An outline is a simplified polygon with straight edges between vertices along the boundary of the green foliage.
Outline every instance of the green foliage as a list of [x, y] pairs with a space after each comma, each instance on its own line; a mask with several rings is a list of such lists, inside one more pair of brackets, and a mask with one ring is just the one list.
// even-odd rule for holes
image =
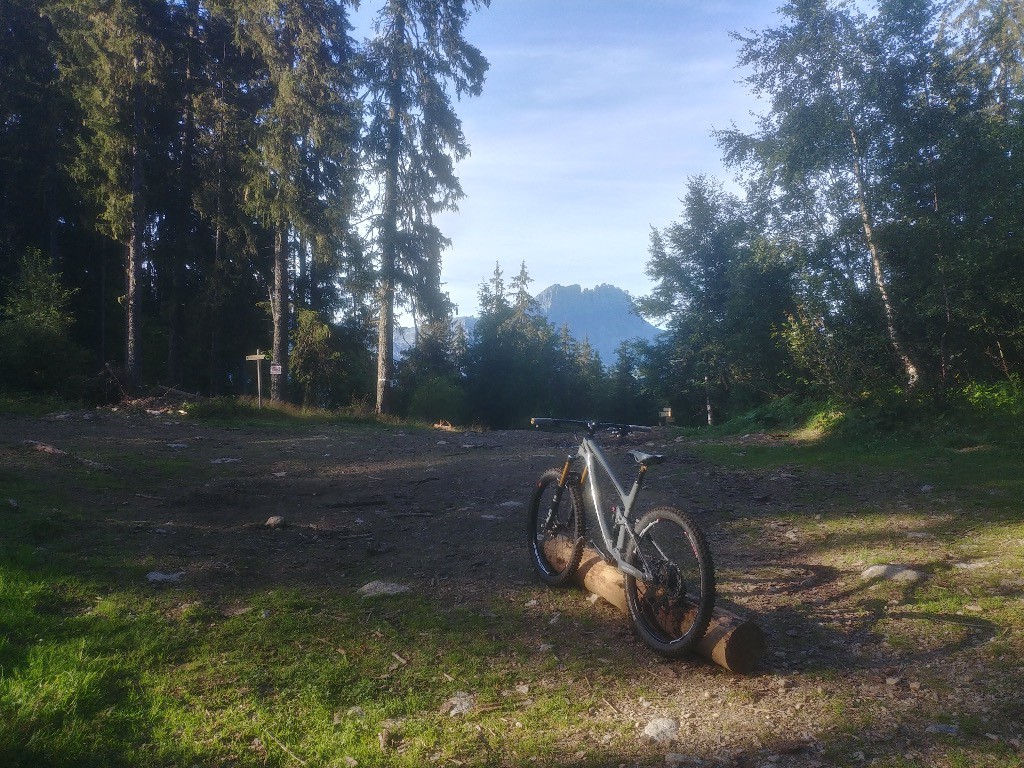
[[44, 392], [68, 392], [71, 376], [80, 374], [86, 354], [72, 341], [70, 333], [74, 319], [67, 309], [75, 290], [64, 287], [60, 274], [54, 273], [47, 258], [37, 250], [31, 250], [19, 260], [18, 276], [6, 286], [6, 296], [0, 308], [0, 388]]
[[303, 394], [302, 401], [304, 406], [323, 405], [329, 380], [335, 376], [340, 366], [340, 355], [330, 348], [330, 328], [311, 310], [299, 309], [296, 314], [296, 325], [292, 332], [292, 343], [290, 363], [292, 379], [301, 387]]
[[456, 381], [448, 377], [435, 377], [427, 380], [414, 390], [411, 397], [408, 412], [409, 418], [431, 422], [443, 420], [453, 424], [465, 424], [467, 411], [465, 393]]
[[1021, 388], [1021, 382], [1019, 376], [1014, 376], [1008, 381], [1003, 381], [992, 384], [971, 383], [962, 390], [962, 397], [971, 408], [978, 414], [992, 418], [1009, 417], [1017, 418], [1024, 415], [1024, 395]]
[[801, 428], [810, 426], [826, 429], [830, 428], [832, 422], [825, 414], [836, 413], [835, 409], [830, 404], [822, 405], [811, 400], [800, 398], [794, 394], [788, 394], [738, 415], [724, 424], [722, 429], [729, 433], [746, 432], [758, 429], [772, 430]]
[[379, 312], [377, 412], [388, 413], [394, 409], [392, 390], [394, 313], [396, 300], [411, 299], [418, 310], [432, 320], [451, 315], [450, 301], [441, 288], [441, 254], [449, 242], [433, 221], [438, 212], [455, 210], [463, 192], [455, 172], [455, 162], [468, 154], [469, 149], [451, 99], [480, 95], [488, 63], [482, 53], [465, 39], [464, 30], [472, 10], [487, 4], [488, 0], [456, 0], [444, 3], [424, 3], [413, 0], [386, 0], [374, 22], [375, 36], [365, 47], [359, 69], [366, 91], [366, 128], [362, 146], [371, 188], [380, 191], [367, 199], [368, 217], [376, 237], [370, 249], [375, 262]]
[[751, 211], [717, 183], [702, 176], [689, 179], [681, 219], [662, 231], [653, 230], [647, 272], [656, 282], [653, 293], [636, 302], [645, 315], [669, 320], [669, 333], [653, 352], [662, 358], [660, 378], [652, 388], [659, 388], [663, 402], [671, 405], [680, 415], [701, 412], [703, 421], [723, 419], [780, 392], [785, 381], [785, 350], [775, 329], [783, 325], [793, 303], [788, 252], [751, 232]]
[[[464, 419], [511, 426], [538, 412], [611, 416], [647, 422], [666, 404], [689, 425], [729, 419], [780, 397], [836, 402], [844, 413], [874, 402], [874, 417], [843, 420], [884, 429], [910, 418], [890, 392], [908, 385], [911, 364], [938, 412], [963, 395], [974, 408], [999, 407], [1024, 366], [1024, 285], [1019, 238], [1024, 208], [1024, 86], [1020, 23], [1005, 3], [977, 0], [854, 3], [847, 0], [793, 0], [784, 4], [771, 27], [738, 34], [747, 85], [766, 107], [753, 129], [717, 133], [726, 161], [741, 173], [743, 198], [704, 176], [687, 181], [680, 218], [653, 233], [647, 267], [655, 288], [638, 303], [646, 314], [667, 320], [667, 338], [617, 361], [597, 361], [585, 339], [569, 339], [532, 316], [528, 273], [496, 273], [481, 289], [479, 335], [460, 344], [436, 331], [420, 335], [419, 350], [390, 370], [393, 312], [409, 306], [423, 327], [451, 313], [439, 277], [447, 240], [434, 223], [437, 213], [455, 208], [463, 193], [454, 170], [469, 149], [454, 102], [481, 92], [487, 60], [466, 38], [468, 19], [487, 2], [380, 1], [369, 41], [350, 38], [349, 4], [335, 0], [226, 2], [135, 0], [10, 0], [0, 5], [0, 113], [0, 279], [14, 278], [18, 253], [42, 249], [71, 291], [39, 329], [21, 307], [4, 316], [2, 387], [66, 389], [82, 358], [70, 339], [87, 346], [94, 359], [134, 374], [129, 356], [160, 383], [217, 394], [253, 391], [244, 356], [270, 345], [285, 359], [294, 335], [296, 401], [333, 407], [366, 400], [368, 387], [398, 385], [388, 409], [400, 414], [464, 392]], [[256, 310], [272, 289], [273, 326]], [[292, 307], [320, 315], [320, 325], [290, 312]], [[366, 359], [375, 350], [384, 366], [379, 376]], [[124, 254], [134, 280], [125, 290]], [[45, 362], [32, 350], [55, 349]]]
[[531, 416], [551, 416], [573, 418], [609, 418], [608, 378], [601, 362], [586, 340], [579, 342], [564, 328], [558, 333], [539, 312], [527, 290], [530, 280], [524, 264], [510, 286], [506, 287], [499, 264], [492, 278], [480, 287], [482, 312], [467, 348], [463, 367], [468, 405], [473, 420], [494, 428], [515, 428], [527, 425]]

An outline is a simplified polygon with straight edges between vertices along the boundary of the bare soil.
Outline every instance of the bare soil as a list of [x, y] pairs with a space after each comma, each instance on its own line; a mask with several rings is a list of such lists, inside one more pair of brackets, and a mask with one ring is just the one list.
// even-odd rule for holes
[[[374, 579], [401, 583], [445, 601], [486, 609], [497, 600], [520, 606], [528, 622], [536, 619], [538, 638], [565, 607], [565, 597], [554, 596], [534, 578], [524, 542], [524, 514], [533, 479], [571, 451], [572, 435], [526, 431], [470, 432], [327, 424], [233, 428], [197, 423], [166, 409], [74, 412], [42, 418], [0, 417], [0, 464], [26, 468], [66, 492], [85, 518], [111, 531], [128, 559], [158, 573], [182, 573], [187, 588], [229, 601], [247, 593], [279, 586], [356, 589]], [[657, 432], [607, 447], [624, 474], [631, 470], [626, 451], [637, 446], [669, 454], [669, 462], [652, 470], [644, 506], [664, 504], [689, 508], [705, 527], [714, 552], [722, 601], [757, 620], [768, 636], [768, 650], [754, 676], [735, 676], [701, 660], [668, 663], [650, 655], [630, 634], [626, 618], [605, 603], [578, 598], [578, 609], [602, 618], [607, 642], [626, 642], [646, 678], [641, 696], [627, 681], [602, 697], [608, 709], [594, 710], [584, 728], [593, 733], [606, 720], [632, 718], [638, 731], [659, 715], [679, 719], [682, 737], [672, 747], [643, 746], [643, 765], [666, 765], [666, 752], [693, 759], [680, 765], [860, 765], [877, 758], [891, 764], [947, 765], [956, 739], [927, 730], [943, 716], [996, 718], [999, 704], [975, 691], [999, 689], [991, 680], [976, 688], [971, 679], [981, 673], [958, 654], [989, 641], [997, 630], [979, 621], [939, 628], [922, 647], [897, 649], [886, 644], [879, 625], [894, 607], [864, 591], [858, 571], [836, 565], [824, 540], [813, 535], [814, 516], [829, 512], [830, 500], [856, 498], [866, 506], [918, 493], [906, 479], [808, 471], [800, 468], [744, 472], [704, 462], [670, 434]], [[992, 735], [1020, 760], [1019, 726], [992, 721]], [[267, 520], [282, 516], [284, 527], [268, 527]], [[802, 516], [807, 525], [794, 526], [792, 515]]]

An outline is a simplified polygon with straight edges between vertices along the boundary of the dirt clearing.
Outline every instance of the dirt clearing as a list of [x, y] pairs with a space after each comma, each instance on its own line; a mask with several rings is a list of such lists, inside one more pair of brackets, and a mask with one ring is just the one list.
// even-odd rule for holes
[[[580, 714], [582, 732], [566, 734], [566, 765], [601, 765], [571, 758], [572, 740], [589, 738], [607, 724], [629, 722], [636, 744], [609, 752], [609, 765], [1021, 765], [1019, 627], [1006, 626], [983, 604], [994, 583], [981, 577], [999, 563], [973, 556], [951, 524], [959, 504], [904, 477], [810, 470], [798, 466], [744, 471], [701, 460], [688, 442], [662, 431], [606, 446], [625, 475], [630, 471], [626, 450], [639, 446], [669, 454], [670, 462], [651, 471], [643, 507], [665, 504], [689, 508], [706, 529], [715, 556], [721, 602], [756, 619], [768, 636], [768, 652], [754, 675], [738, 677], [698, 659], [668, 663], [654, 657], [631, 635], [625, 616], [580, 592], [550, 592], [533, 577], [524, 540], [525, 507], [533, 479], [571, 451], [572, 435], [525, 431], [469, 432], [332, 424], [244, 427], [210, 426], [173, 413], [99, 410], [38, 418], [0, 417], [0, 496], [5, 516], [22, 514], [17, 478], [42, 479], [74, 514], [83, 543], [101, 535], [121, 552], [120, 577], [198, 596], [227, 615], [253, 593], [279, 587], [354, 591], [375, 580], [398, 584], [450, 605], [468, 606], [485, 615], [496, 605], [510, 607], [541, 645], [556, 626], [563, 653], [585, 643], [603, 643], [614, 660], [629, 659], [628, 674], [600, 697], [604, 705]], [[920, 574], [921, 581], [867, 580], [861, 575], [871, 564], [898, 562]], [[75, 536], [59, 515], [51, 515], [51, 528], [41, 527], [34, 543], [45, 554], [48, 536]], [[676, 724], [675, 736], [662, 740], [643, 731], [658, 720]], [[930, 589], [964, 596], [960, 604], [936, 609]], [[1021, 602], [1021, 584], [1004, 573], [1002, 599]]]

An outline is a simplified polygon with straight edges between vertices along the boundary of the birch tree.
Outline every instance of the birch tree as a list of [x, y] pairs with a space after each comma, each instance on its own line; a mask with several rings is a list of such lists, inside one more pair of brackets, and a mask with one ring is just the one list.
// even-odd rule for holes
[[848, 2], [832, 0], [792, 0], [780, 9], [783, 25], [758, 33], [737, 36], [742, 44], [739, 64], [753, 70], [746, 80], [754, 94], [768, 101], [770, 108], [751, 134], [732, 129], [717, 133], [727, 161], [751, 170], [757, 194], [772, 196], [791, 217], [811, 213], [819, 235], [833, 235], [852, 219], [856, 222], [867, 260], [869, 278], [878, 295], [889, 345], [901, 370], [905, 388], [914, 390], [921, 378], [920, 369], [905, 339], [896, 302], [891, 291], [886, 254], [878, 236], [878, 218], [886, 215], [885, 166], [899, 159], [893, 154], [891, 100], [883, 91], [886, 60], [881, 36], [868, 34], [867, 18]]

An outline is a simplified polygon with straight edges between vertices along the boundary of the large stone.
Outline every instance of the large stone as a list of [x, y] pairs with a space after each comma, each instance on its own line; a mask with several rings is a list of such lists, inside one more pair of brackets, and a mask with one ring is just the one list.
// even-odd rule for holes
[[394, 595], [409, 592], [410, 588], [405, 585], [377, 580], [369, 583], [365, 585], [358, 590], [358, 594], [365, 598]]
[[892, 564], [879, 564], [868, 567], [861, 574], [861, 579], [867, 581], [878, 579], [901, 582], [913, 583], [920, 581], [924, 578], [924, 574], [909, 567], [904, 565]]
[[646, 738], [656, 744], [663, 746], [669, 745], [675, 741], [678, 736], [679, 724], [677, 720], [670, 718], [657, 718], [649, 723], [644, 729], [643, 733]]

